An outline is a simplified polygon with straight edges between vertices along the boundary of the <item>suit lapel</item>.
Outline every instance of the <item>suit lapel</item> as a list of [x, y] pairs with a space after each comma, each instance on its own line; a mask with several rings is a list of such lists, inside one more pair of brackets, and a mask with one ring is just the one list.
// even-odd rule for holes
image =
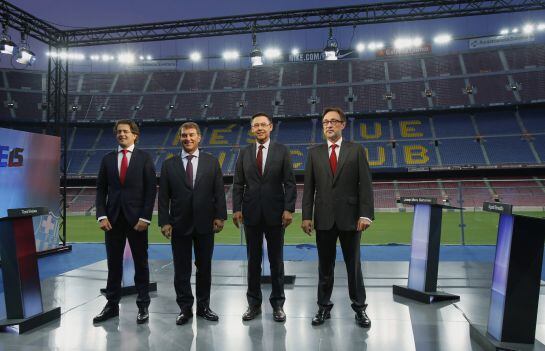
[[183, 161], [181, 157], [177, 155], [173, 157], [177, 160], [175, 160], [173, 165], [175, 168], [178, 178], [182, 178], [185, 186], [191, 188], [189, 184], [188, 183], [186, 173], [183, 165]]
[[131, 157], [127, 170], [126, 178], [127, 176], [128, 178], [134, 168], [136, 167], [135, 165], [139, 160], [139, 150], [138, 150], [135, 148], [134, 148], [132, 154], [131, 152]]
[[205, 162], [203, 157], [203, 153], [201, 150], [199, 153], [198, 161], [198, 165], [195, 180], [193, 188], [196, 188], [199, 181], [202, 177], [204, 171], [203, 169], [205, 166]]
[[257, 143], [256, 141], [255, 143], [253, 143], [249, 149], [250, 151], [250, 155], [247, 156], [250, 158], [250, 162], [252, 165], [252, 169], [254, 169], [256, 176], [259, 177], [259, 171], [257, 167], [256, 153]]
[[319, 150], [319, 155], [321, 162], [324, 166], [326, 169], [326, 175], [327, 173], [329, 179], [333, 181], [333, 173], [332, 173], [329, 161], [329, 151], [327, 143], [321, 146]]
[[334, 175], [333, 182], [335, 183], [337, 179], [348, 156], [347, 156], [350, 152], [351, 144], [345, 141], [343, 141], [340, 148], [338, 164], [337, 165], [336, 174]]

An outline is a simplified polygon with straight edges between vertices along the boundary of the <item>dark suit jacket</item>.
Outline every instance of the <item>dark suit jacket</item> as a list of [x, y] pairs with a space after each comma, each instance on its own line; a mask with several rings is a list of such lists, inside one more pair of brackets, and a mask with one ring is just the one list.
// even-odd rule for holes
[[317, 230], [330, 230], [335, 223], [340, 231], [355, 231], [358, 218], [363, 217], [374, 218], [374, 211], [373, 194], [371, 184], [371, 177], [368, 164], [363, 146], [343, 139], [340, 150], [336, 173], [334, 177], [329, 164], [328, 145], [324, 144], [311, 148], [308, 153], [305, 170], [304, 188], [302, 210], [302, 220], [311, 220], [314, 212], [314, 225]]
[[151, 221], [157, 188], [156, 175], [153, 161], [151, 157], [148, 153], [137, 148], [132, 151], [124, 185], [121, 185], [119, 178], [118, 161], [118, 154], [117, 150], [109, 153], [103, 157], [97, 179], [96, 210], [97, 219], [102, 216], [107, 216], [111, 223], [115, 223], [121, 210], [129, 224], [134, 225], [138, 222], [139, 218], [147, 219]]
[[223, 179], [218, 160], [210, 154], [200, 151], [194, 189], [188, 184], [181, 156], [175, 156], [163, 162], [160, 179], [159, 196], [159, 226], [173, 225], [173, 235], [190, 235], [195, 230], [200, 234], [213, 233], [213, 219], [227, 219], [226, 203]]
[[245, 225], [259, 225], [263, 214], [266, 225], [281, 225], [283, 210], [294, 212], [296, 197], [296, 186], [289, 151], [286, 146], [271, 141], [269, 147], [263, 175], [259, 176], [256, 160], [256, 143], [249, 145], [241, 150], [236, 165], [233, 188], [233, 212], [242, 211]]

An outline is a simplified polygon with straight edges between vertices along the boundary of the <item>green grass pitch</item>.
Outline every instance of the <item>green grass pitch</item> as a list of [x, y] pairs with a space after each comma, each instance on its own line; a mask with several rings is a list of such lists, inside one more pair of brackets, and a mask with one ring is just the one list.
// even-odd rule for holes
[[[378, 212], [376, 216], [374, 223], [362, 236], [362, 244], [381, 244], [398, 243], [405, 244], [410, 243], [410, 238], [413, 212]], [[491, 213], [465, 211], [464, 217], [465, 244], [495, 244], [497, 231], [498, 215]], [[99, 228], [94, 216], [70, 215], [67, 219], [67, 242], [104, 242], [104, 234]], [[442, 224], [442, 244], [461, 244], [460, 212], [444, 212]], [[286, 229], [285, 245], [307, 243], [315, 243], [315, 235], [310, 237], [303, 233], [300, 227], [301, 221], [301, 213], [295, 213], [293, 223]], [[241, 244], [240, 230], [233, 226], [230, 215], [222, 232], [216, 235], [216, 244]], [[154, 216], [149, 234], [149, 243], [168, 243], [167, 239], [162, 236], [156, 222], [156, 216]], [[545, 217], [545, 212], [525, 212], [520, 214], [537, 217]]]

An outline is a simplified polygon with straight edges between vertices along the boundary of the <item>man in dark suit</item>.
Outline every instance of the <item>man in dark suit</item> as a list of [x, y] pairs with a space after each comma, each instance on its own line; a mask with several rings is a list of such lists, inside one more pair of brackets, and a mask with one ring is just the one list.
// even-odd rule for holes
[[198, 124], [186, 121], [180, 128], [178, 133], [182, 147], [181, 154], [164, 161], [161, 172], [159, 194], [159, 225], [164, 236], [171, 239], [175, 274], [174, 283], [176, 294], [176, 301], [181, 310], [175, 323], [181, 325], [187, 323], [193, 315], [192, 310], [194, 299], [191, 289], [190, 281], [192, 269], [192, 245], [195, 253], [196, 279], [197, 315], [208, 320], [217, 321], [219, 316], [210, 309], [211, 270], [214, 245], [214, 234], [222, 230], [227, 217], [225, 193], [222, 175], [218, 160], [210, 154], [199, 151], [198, 147], [201, 140], [201, 134]]
[[233, 188], [233, 222], [238, 227], [243, 223], [245, 229], [248, 260], [248, 283], [247, 298], [249, 306], [241, 318], [246, 321], [251, 320], [261, 313], [262, 294], [261, 289], [261, 269], [263, 234], [266, 237], [272, 282], [272, 291], [270, 297], [270, 302], [273, 308], [273, 317], [275, 321], [282, 322], [287, 318], [282, 308], [285, 302], [284, 285], [284, 265], [283, 258], [284, 230], [292, 221], [292, 214], [295, 208], [296, 194], [296, 188], [289, 151], [285, 146], [277, 143], [271, 142], [270, 135], [273, 129], [272, 119], [266, 113], [256, 113], [251, 120], [251, 128], [256, 138], [256, 143], [248, 146], [241, 150], [236, 165]]
[[105, 231], [105, 241], [107, 254], [108, 274], [106, 293], [107, 303], [102, 312], [95, 317], [93, 323], [101, 322], [119, 315], [119, 303], [121, 295], [121, 289], [123, 254], [127, 239], [131, 249], [135, 267], [135, 284], [138, 294], [136, 302], [139, 310], [137, 316], [137, 323], [143, 323], [149, 319], [148, 307], [150, 303], [149, 289], [148, 244], [148, 227], [152, 217], [156, 193], [156, 175], [153, 160], [149, 154], [135, 147], [137, 141], [140, 134], [139, 129], [135, 122], [130, 120], [120, 120], [115, 124], [114, 131], [118, 144], [117, 150], [106, 154], [102, 161], [97, 179], [96, 214], [101, 229]]
[[[364, 149], [361, 144], [356, 144], [342, 138], [342, 132], [347, 122], [344, 112], [339, 108], [326, 108], [322, 118], [323, 131], [328, 143], [314, 147], [309, 150], [305, 167], [305, 175], [302, 211], [302, 230], [310, 236], [314, 226], [316, 230], [316, 238], [319, 261], [318, 312], [312, 321], [312, 325], [319, 325], [329, 318], [333, 304], [330, 300], [333, 288], [337, 238], [339, 238], [347, 271], [350, 298], [358, 325], [370, 328], [371, 322], [366, 313], [366, 294], [362, 276], [360, 253], [361, 232], [368, 228], [374, 215], [373, 197], [370, 172]], [[314, 212], [314, 224], [312, 220]]]

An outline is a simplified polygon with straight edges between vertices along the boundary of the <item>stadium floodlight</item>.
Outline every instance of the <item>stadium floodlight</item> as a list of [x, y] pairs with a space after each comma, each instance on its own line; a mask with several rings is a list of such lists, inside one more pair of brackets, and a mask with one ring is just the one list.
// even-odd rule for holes
[[143, 61], [144, 59], [145, 61], [145, 57], [142, 55], [140, 55], [139, 58], [139, 60]]
[[153, 57], [151, 55], [147, 55], [146, 58], [146, 60], [151, 61], [149, 60], [153, 60]]
[[280, 49], [276, 48], [267, 48], [264, 52], [265, 57], [268, 59], [269, 59], [273, 60], [281, 57], [282, 53]]
[[411, 46], [414, 47], [419, 47], [423, 45], [423, 39], [420, 37], [416, 37], [411, 40]]
[[372, 51], [380, 50], [381, 49], [384, 47], [384, 43], [382, 42], [370, 42], [367, 46], [368, 49]]
[[100, 60], [100, 56], [95, 54], [94, 54], [90, 56], [91, 61], [96, 61]]
[[512, 29], [511, 32], [511, 33], [515, 34], [519, 32], [519, 28], [516, 27]]
[[135, 62], [135, 58], [134, 54], [130, 53], [121, 53], [123, 54], [119, 54], [117, 58], [118, 62], [124, 64], [132, 64]]
[[294, 56], [299, 55], [300, 51], [298, 48], [294, 48], [291, 50], [291, 54]]
[[102, 61], [105, 62], [111, 61], [113, 59], [112, 56], [111, 56], [107, 54], [103, 54], [101, 57]]
[[537, 25], [537, 30], [540, 31], [544, 31], [545, 29], [545, 23], [541, 23]]
[[365, 44], [360, 42], [361, 43], [357, 43], [356, 48], [356, 50], [358, 53], [362, 53], [365, 49]]
[[252, 50], [250, 54], [250, 58], [251, 66], [254, 67], [263, 65], [263, 55], [257, 43], [257, 39], [254, 31], [252, 34]]
[[509, 30], [510, 29], [504, 28], [500, 30], [500, 35], [505, 35], [509, 34]]
[[2, 34], [0, 38], [0, 53], [12, 55], [15, 53], [17, 46], [11, 39], [11, 38], [8, 33], [8, 25], [6, 21], [5, 20], [2, 24]]
[[452, 40], [452, 36], [449, 34], [440, 34], [434, 37], [434, 43], [437, 44], [442, 45], [450, 43]]
[[530, 23], [525, 25], [524, 25], [523, 29], [523, 33], [528, 34], [532, 34], [535, 30], [535, 25]]
[[198, 62], [201, 61], [202, 57], [202, 55], [198, 52], [195, 51], [195, 52], [190, 53], [190, 57], [189, 55], [190, 60], [194, 62]]
[[223, 52], [222, 56], [224, 60], [235, 60], [239, 58], [239, 52], [235, 50], [228, 50], [224, 52]]
[[412, 40], [409, 38], [398, 38], [394, 40], [394, 46], [396, 49], [400, 49], [407, 48], [411, 46], [412, 46]]
[[331, 26], [329, 29], [329, 36], [323, 51], [325, 56], [325, 60], [337, 60], [338, 47], [338, 43], [334, 37], [333, 36], [333, 31]]

